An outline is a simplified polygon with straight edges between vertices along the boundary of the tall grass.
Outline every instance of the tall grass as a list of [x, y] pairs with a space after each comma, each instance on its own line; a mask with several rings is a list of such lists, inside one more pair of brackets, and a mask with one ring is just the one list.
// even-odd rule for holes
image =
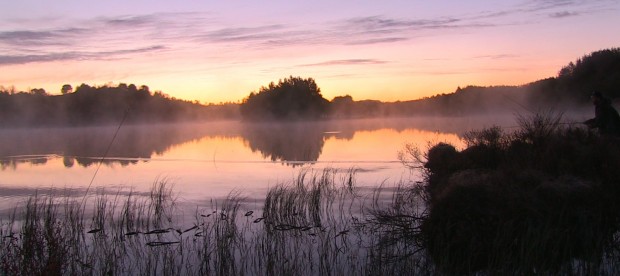
[[363, 195], [355, 185], [355, 171], [341, 172], [327, 169], [321, 172], [303, 172], [294, 181], [277, 185], [269, 190], [261, 209], [248, 210], [243, 207], [243, 198], [235, 191], [222, 201], [212, 201], [210, 208], [198, 208], [190, 224], [181, 221], [172, 186], [166, 180], [155, 182], [150, 193], [120, 193], [108, 195], [102, 190], [90, 201], [93, 206], [83, 206], [69, 197], [54, 196], [42, 197], [34, 196], [1, 224], [0, 259], [0, 274], [13, 275], [47, 275], [51, 274], [110, 275], [160, 274], [173, 275], [359, 275], [402, 270], [396, 269], [409, 261], [394, 261], [404, 244], [383, 243], [376, 235], [390, 235], [376, 222], [371, 222], [371, 210], [388, 206], [380, 201], [378, 194]]

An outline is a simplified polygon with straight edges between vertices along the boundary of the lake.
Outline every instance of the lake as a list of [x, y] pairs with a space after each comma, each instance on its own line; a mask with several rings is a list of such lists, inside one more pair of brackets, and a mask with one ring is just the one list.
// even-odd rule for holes
[[[409, 188], [416, 182], [425, 180], [422, 170], [409, 170], [397, 157], [408, 146], [418, 147], [421, 153], [435, 143], [448, 142], [460, 149], [465, 148], [464, 133], [498, 125], [506, 132], [519, 131], [520, 135], [508, 135], [506, 139], [528, 139], [512, 117], [495, 116], [490, 118], [458, 118], [378, 119], [270, 124], [262, 123], [216, 122], [196, 124], [148, 125], [72, 128], [5, 129], [0, 132], [1, 196], [0, 231], [4, 271], [50, 271], [50, 267], [75, 274], [106, 274], [133, 275], [141, 273], [180, 275], [274, 275], [285, 274], [314, 275], [379, 275], [390, 273], [407, 275], [430, 274], [441, 269], [446, 271], [495, 269], [498, 265], [512, 271], [556, 271], [558, 266], [569, 271], [617, 274], [617, 243], [610, 242], [617, 232], [614, 198], [592, 194], [598, 190], [569, 181], [555, 184], [545, 181], [534, 187], [519, 182], [490, 186], [486, 180], [497, 181], [492, 174], [471, 175], [471, 169], [460, 170], [445, 180], [468, 179], [444, 188], [441, 198]], [[595, 148], [577, 161], [589, 160], [610, 148], [605, 139], [593, 144], [589, 133], [568, 129], [562, 141]], [[517, 143], [516, 156], [526, 158], [524, 165], [541, 167], [535, 160], [540, 156], [536, 143]], [[466, 157], [489, 148], [473, 147], [448, 160], [459, 162], [477, 160]], [[563, 146], [552, 149], [573, 152], [574, 148]], [[531, 178], [531, 169], [516, 169]], [[564, 201], [573, 195], [577, 198], [568, 204]], [[515, 264], [504, 260], [521, 260]], [[492, 248], [494, 253], [479, 248]]]
[[421, 180], [420, 172], [409, 171], [398, 159], [398, 153], [408, 142], [425, 150], [430, 143], [447, 142], [462, 148], [461, 135], [467, 131], [495, 125], [510, 127], [516, 124], [513, 117], [495, 117], [491, 118], [440, 118], [348, 120], [320, 122], [266, 124], [261, 123], [219, 122], [184, 124], [65, 128], [7, 129], [0, 131], [0, 163], [1, 167], [0, 190], [0, 210], [4, 215], [20, 202], [36, 193], [75, 197], [98, 193], [115, 194], [121, 191], [147, 192], [155, 181], [164, 179], [173, 184], [179, 201], [193, 206], [208, 204], [213, 199], [224, 198], [234, 190], [246, 198], [246, 204], [259, 204], [269, 188], [277, 184], [290, 182], [302, 172], [316, 172], [328, 168], [341, 171], [356, 170], [357, 187], [369, 187]]

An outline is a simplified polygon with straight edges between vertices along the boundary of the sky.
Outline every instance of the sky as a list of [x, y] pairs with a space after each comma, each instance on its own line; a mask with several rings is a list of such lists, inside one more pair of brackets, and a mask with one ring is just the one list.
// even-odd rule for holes
[[620, 0], [592, 0], [420, 1], [364, 1], [342, 0], [287, 1], [131, 0], [88, 1], [84, 0], [25, 0], [15, 1], [1, 0], [0, 5], [0, 85], [25, 90], [44, 88], [49, 94], [59, 94], [63, 84], [96, 86], [123, 83], [149, 86], [151, 91], [161, 91], [173, 97], [205, 103], [238, 102], [263, 86], [290, 76], [315, 79], [326, 99], [349, 94], [356, 100], [370, 99], [388, 101], [411, 100], [454, 91], [460, 86], [519, 85], [554, 76], [566, 64], [594, 51], [620, 46]]

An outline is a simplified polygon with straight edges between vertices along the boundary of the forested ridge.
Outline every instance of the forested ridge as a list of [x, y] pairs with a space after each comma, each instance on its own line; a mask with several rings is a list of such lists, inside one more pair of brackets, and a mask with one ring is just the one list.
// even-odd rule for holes
[[458, 87], [454, 92], [436, 95], [417, 100], [385, 103], [371, 100], [355, 101], [350, 97], [336, 97], [332, 102], [333, 116], [342, 117], [409, 116], [450, 116], [481, 115], [500, 112], [511, 112], [515, 110], [532, 110], [563, 107], [570, 108], [590, 105], [590, 95], [596, 90], [612, 100], [620, 99], [620, 47], [593, 52], [567, 64], [559, 70], [557, 76], [543, 79], [519, 86], [493, 86], [489, 87], [475, 86]]

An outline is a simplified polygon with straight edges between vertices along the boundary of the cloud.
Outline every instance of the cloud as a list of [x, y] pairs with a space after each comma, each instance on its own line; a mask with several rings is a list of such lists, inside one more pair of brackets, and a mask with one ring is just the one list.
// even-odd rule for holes
[[68, 45], [69, 43], [68, 39], [87, 31], [81, 28], [67, 28], [69, 29], [47, 30], [21, 30], [0, 32], [0, 45], [5, 44], [11, 46], [34, 46], [57, 45]]
[[266, 40], [280, 37], [281, 34], [277, 32], [285, 29], [284, 25], [265, 25], [267, 26], [250, 27], [230, 28], [226, 28], [213, 31], [206, 33], [202, 37], [212, 42], [246, 41]]
[[462, 20], [455, 18], [426, 19], [410, 20], [400, 20], [375, 16], [366, 17], [354, 18], [346, 21], [347, 27], [350, 29], [357, 29], [368, 32], [378, 31], [390, 33], [398, 30], [414, 28], [435, 28], [441, 26], [459, 26], [455, 24], [458, 23]]
[[556, 12], [549, 15], [550, 17], [555, 18], [562, 18], [576, 16], [580, 15], [580, 13], [576, 12], [562, 11], [564, 12]]
[[[607, 10], [610, 8], [617, 9], [618, 0], [530, 0], [518, 7], [519, 11], [524, 13], [543, 14], [553, 18], [559, 18], [580, 15], [587, 12], [602, 11]], [[574, 10], [570, 12], [566, 10]]]
[[0, 40], [14, 41], [25, 40], [31, 40], [48, 39], [54, 37], [54, 36], [53, 32], [47, 31], [7, 31], [9, 32], [4, 32], [0, 33]]
[[[47, 29], [43, 20], [38, 27], [32, 25], [27, 29], [0, 32], [0, 48], [9, 49], [0, 56], [0, 65], [92, 59], [112, 58], [164, 49], [197, 48], [206, 46], [225, 47], [225, 51], [231, 54], [236, 51], [315, 45], [353, 45], [357, 46], [405, 42], [424, 35], [436, 35], [440, 30], [451, 29], [488, 27], [493, 24], [476, 22], [453, 17], [448, 17], [433, 19], [399, 19], [382, 16], [369, 16], [349, 18], [330, 22], [321, 22], [311, 25], [296, 25], [280, 23], [249, 26], [245, 24], [223, 27], [223, 23], [216, 21], [207, 14], [197, 13], [165, 13], [137, 16], [105, 17], [72, 22], [69, 26]], [[126, 49], [127, 45], [146, 45], [135, 49]], [[421, 34], [426, 30], [432, 30], [432, 33]]]
[[448, 17], [432, 19], [396, 19], [377, 16], [370, 16], [368, 17], [363, 17], [350, 19], [343, 22], [339, 29], [351, 33], [359, 35], [374, 36], [389, 35], [393, 37], [396, 34], [400, 34], [400, 39], [405, 34], [410, 34], [413, 32], [424, 30], [445, 29], [458, 29], [476, 27], [483, 27], [494, 26], [490, 23], [472, 22], [463, 18], [453, 17]]
[[585, 13], [605, 11], [610, 8], [617, 9], [618, 0], [529, 0], [509, 8], [503, 10], [483, 11], [475, 14], [462, 17], [463, 20], [484, 20], [493, 19], [497, 25], [503, 25], [512, 20], [518, 24], [527, 24], [541, 19], [550, 18], [561, 18], [581, 15]]
[[519, 11], [528, 13], [535, 12], [546, 11], [555, 9], [560, 8], [565, 8], [565, 7], [578, 5], [580, 1], [570, 0], [531, 0], [525, 2], [517, 8]]
[[372, 59], [345, 59], [343, 60], [333, 60], [317, 63], [300, 65], [300, 67], [304, 67], [325, 66], [330, 66], [351, 65], [360, 65], [379, 64], [383, 64], [388, 62], [380, 60]]
[[509, 54], [494, 54], [496, 55], [491, 55], [475, 56], [474, 59], [490, 59], [494, 60], [503, 59], [508, 59], [517, 58], [518, 56], [519, 55]]
[[125, 27], [134, 28], [137, 26], [143, 26], [152, 24], [158, 22], [157, 16], [153, 14], [151, 15], [129, 16], [118, 17], [114, 18], [106, 18], [100, 19], [106, 24], [115, 27]]
[[521, 4], [503, 9], [482, 11], [468, 14], [454, 14], [425, 18], [399, 18], [377, 15], [365, 15], [309, 24], [272, 21], [268, 24], [256, 23], [241, 23], [237, 20], [233, 25], [221, 21], [221, 17], [214, 16], [210, 13], [158, 13], [143, 15], [102, 17], [84, 20], [68, 19], [54, 21], [54, 27], [49, 26], [49, 19], [31, 20], [22, 26], [0, 32], [0, 65], [40, 62], [127, 57], [136, 54], [164, 49], [184, 51], [212, 47], [221, 49], [219, 57], [224, 60], [227, 55], [233, 55], [238, 51], [257, 49], [275, 50], [288, 47], [321, 45], [326, 46], [356, 46], [403, 43], [413, 43], [421, 37], [448, 35], [461, 30], [474, 31], [511, 25], [529, 24], [545, 20], [577, 16], [595, 9], [603, 10], [613, 4], [617, 6], [617, 0], [527, 0]]
[[454, 16], [424, 19], [398, 19], [381, 16], [368, 16], [348, 19], [329, 27], [331, 33], [334, 34], [334, 39], [345, 45], [365, 45], [389, 43], [395, 43], [409, 41], [426, 36], [434, 36], [441, 35], [454, 30], [487, 28], [498, 26], [492, 22], [485, 22], [465, 17]]
[[376, 44], [391, 43], [409, 40], [409, 38], [405, 37], [386, 37], [384, 38], [373, 38], [367, 39], [353, 40], [345, 43], [345, 44], [352, 45], [363, 45]]
[[23, 64], [39, 62], [65, 61], [70, 60], [104, 59], [117, 57], [123, 55], [143, 53], [157, 51], [165, 49], [165, 46], [158, 45], [144, 48], [126, 49], [112, 51], [92, 52], [69, 52], [51, 53], [35, 55], [0, 55], [0, 65], [8, 65]]

